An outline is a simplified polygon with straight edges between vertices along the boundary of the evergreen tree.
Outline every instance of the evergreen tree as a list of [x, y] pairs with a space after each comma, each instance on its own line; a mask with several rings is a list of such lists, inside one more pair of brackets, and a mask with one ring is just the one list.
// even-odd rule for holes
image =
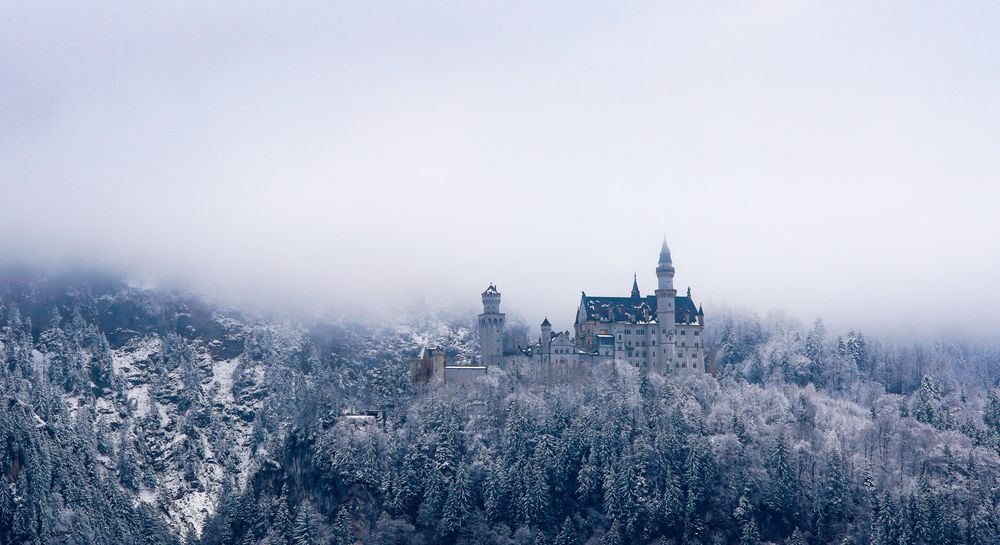
[[824, 488], [823, 501], [823, 514], [826, 518], [828, 523], [837, 523], [845, 520], [851, 507], [850, 489], [845, 474], [845, 463], [842, 455], [839, 450], [834, 450], [830, 455], [827, 466], [827, 475]]
[[549, 489], [544, 472], [540, 467], [532, 464], [525, 475], [526, 481], [523, 485], [520, 505], [521, 521], [536, 527], [542, 527], [547, 522], [550, 515], [550, 497]]
[[987, 398], [983, 410], [983, 422], [994, 435], [1000, 436], [1000, 397], [995, 389], [990, 389], [987, 393]]
[[614, 520], [611, 525], [605, 533], [601, 540], [601, 545], [624, 545], [623, 537], [622, 537], [619, 524], [617, 520]]
[[758, 528], [755, 520], [752, 518], [744, 524], [741, 530], [740, 545], [760, 545], [760, 537]]
[[354, 531], [346, 506], [341, 506], [335, 518], [332, 530], [331, 545], [352, 545], [355, 541]]
[[472, 509], [472, 499], [469, 480], [464, 467], [460, 467], [449, 488], [447, 501], [445, 503], [439, 528], [440, 535], [447, 537], [455, 536], [467, 523]]
[[934, 422], [935, 416], [935, 408], [940, 399], [940, 396], [936, 385], [930, 376], [926, 375], [922, 378], [920, 387], [915, 394], [912, 412], [913, 415], [918, 421], [929, 424]]
[[767, 493], [766, 504], [773, 513], [779, 525], [786, 527], [796, 518], [798, 509], [796, 499], [798, 487], [797, 477], [791, 466], [790, 453], [783, 433], [778, 437], [773, 451], [767, 463], [767, 468], [770, 488]]
[[600, 492], [602, 488], [602, 477], [599, 465], [595, 461], [595, 457], [593, 452], [581, 463], [577, 478], [578, 486], [576, 494], [579, 501], [586, 505], [590, 504]]
[[566, 517], [560, 530], [557, 534], [553, 543], [553, 545], [577, 545], [578, 541], [575, 525], [571, 517]]
[[743, 493], [738, 500], [736, 508], [733, 513], [733, 517], [736, 523], [742, 527], [754, 519], [754, 514], [755, 510], [753, 505], [746, 496], [746, 492]]
[[707, 488], [709, 484], [711, 470], [710, 452], [706, 444], [700, 439], [692, 444], [686, 463], [687, 469], [685, 479], [686, 499], [685, 504], [683, 537], [685, 542], [690, 543], [702, 541], [705, 535], [703, 512], [704, 504], [707, 498]]
[[275, 501], [274, 513], [272, 518], [273, 524], [274, 541], [275, 545], [291, 545], [293, 523], [290, 512], [287, 496], [283, 493]]
[[821, 319], [818, 317], [811, 332], [807, 335], [805, 343], [805, 355], [809, 361], [809, 379], [817, 384], [823, 384], [826, 362], [824, 345], [826, 332], [825, 327]]
[[505, 480], [502, 474], [504, 468], [500, 464], [494, 463], [489, 466], [487, 471], [484, 483], [484, 504], [485, 514], [487, 521], [494, 524], [508, 519], [507, 514], [507, 504], [504, 484]]
[[731, 421], [731, 427], [734, 433], [741, 444], [745, 445], [750, 444], [751, 438], [742, 420], [734, 411]]
[[312, 518], [311, 505], [306, 502], [302, 502], [299, 506], [291, 537], [291, 545], [315, 545], [315, 529]]
[[804, 537], [798, 527], [796, 527], [790, 536], [784, 541], [784, 545], [807, 545]]
[[671, 471], [667, 469], [664, 479], [664, 489], [661, 498], [660, 520], [663, 521], [663, 531], [669, 535], [674, 536], [679, 535], [682, 529], [678, 521], [683, 521], [685, 510], [685, 505], [681, 489], [677, 486], [677, 481]]

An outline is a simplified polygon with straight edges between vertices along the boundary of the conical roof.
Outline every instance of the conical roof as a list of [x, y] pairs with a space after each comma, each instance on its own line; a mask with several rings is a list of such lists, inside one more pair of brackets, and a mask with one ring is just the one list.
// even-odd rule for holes
[[665, 238], [664, 238], [660, 252], [659, 259], [659, 264], [671, 264], [672, 262], [670, 251]]

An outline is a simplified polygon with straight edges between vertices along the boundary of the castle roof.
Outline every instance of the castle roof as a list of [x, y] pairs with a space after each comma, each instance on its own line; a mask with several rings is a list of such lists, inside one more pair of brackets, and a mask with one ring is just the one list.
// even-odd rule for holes
[[491, 283], [487, 289], [483, 292], [483, 295], [492, 294], [499, 294], [499, 293], [495, 285]]
[[669, 248], [666, 241], [666, 238], [664, 238], [659, 256], [659, 264], [671, 264], [672, 260]]
[[[591, 296], [582, 295], [581, 305], [585, 313], [585, 321], [606, 322], [648, 323], [656, 321], [657, 300], [655, 295], [650, 295], [643, 298]], [[675, 323], [680, 324], [693, 324], [698, 323], [699, 311], [689, 296], [676, 296], [675, 301]]]
[[541, 324], [541, 326], [551, 326], [550, 322], [548, 321], [547, 316]]

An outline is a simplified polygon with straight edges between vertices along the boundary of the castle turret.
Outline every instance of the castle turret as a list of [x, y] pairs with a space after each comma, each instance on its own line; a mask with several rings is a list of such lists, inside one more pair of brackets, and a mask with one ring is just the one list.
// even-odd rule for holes
[[638, 299], [641, 297], [639, 289], [637, 283], [637, 276], [634, 272], [633, 287], [632, 285], [631, 298], [634, 299]]
[[551, 340], [552, 336], [551, 334], [552, 328], [547, 316], [541, 324], [541, 335], [540, 339], [541, 345], [541, 361], [548, 364], [551, 360]]
[[505, 315], [500, 312], [501, 295], [495, 285], [491, 284], [482, 294], [482, 299], [484, 310], [478, 317], [482, 360], [483, 365], [499, 364], [503, 354], [503, 333], [505, 326]]
[[670, 368], [673, 361], [675, 342], [675, 311], [676, 291], [673, 286], [673, 280], [675, 272], [670, 251], [665, 238], [664, 239], [660, 252], [656, 274], [658, 282], [658, 287], [655, 293], [657, 301], [657, 341], [656, 364], [661, 372]]

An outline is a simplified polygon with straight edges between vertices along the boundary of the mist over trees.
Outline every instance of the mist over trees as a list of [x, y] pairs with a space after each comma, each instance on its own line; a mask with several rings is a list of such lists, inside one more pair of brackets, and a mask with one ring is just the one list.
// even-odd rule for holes
[[[595, 544], [696, 543], [995, 544], [1000, 538], [997, 481], [1000, 476], [1000, 349], [994, 344], [923, 341], [889, 344], [856, 331], [828, 332], [821, 321], [803, 328], [750, 315], [710, 316], [706, 333], [715, 375], [663, 376], [620, 363], [565, 370], [524, 365], [497, 370], [472, 388], [414, 390], [408, 382], [408, 363], [419, 342], [444, 344], [456, 360], [474, 355], [476, 339], [468, 325], [415, 316], [380, 327], [276, 319], [213, 307], [193, 296], [133, 288], [113, 280], [63, 279], [8, 281], [0, 290], [0, 540], [4, 543], [384, 544], [399, 543]], [[379, 411], [378, 419], [346, 419], [342, 412]]]

